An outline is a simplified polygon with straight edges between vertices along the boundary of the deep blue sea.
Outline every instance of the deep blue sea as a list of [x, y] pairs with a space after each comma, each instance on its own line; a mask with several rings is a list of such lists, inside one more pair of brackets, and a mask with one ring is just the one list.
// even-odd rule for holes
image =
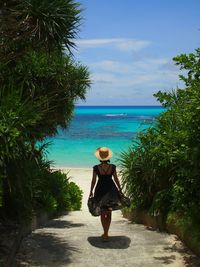
[[155, 118], [165, 109], [163, 107], [153, 106], [77, 106], [75, 109], [73, 118], [68, 129], [62, 130], [58, 130], [58, 135], [53, 138], [48, 139], [51, 143], [49, 148], [48, 159], [54, 161], [54, 166], [65, 167], [63, 166], [72, 167], [90, 167], [98, 163], [98, 161], [94, 156], [94, 152], [97, 147], [104, 146], [109, 147], [113, 152], [112, 162], [117, 163], [120, 153], [128, 148], [138, 132], [142, 131], [151, 126], [155, 122]]

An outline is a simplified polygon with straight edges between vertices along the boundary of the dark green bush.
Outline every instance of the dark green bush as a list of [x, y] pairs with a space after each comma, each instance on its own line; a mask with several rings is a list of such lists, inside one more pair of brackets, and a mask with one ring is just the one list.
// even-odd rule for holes
[[[39, 213], [45, 211], [52, 214], [58, 214], [64, 211], [78, 210], [81, 208], [82, 192], [76, 184], [70, 181], [68, 175], [58, 171], [51, 171], [50, 163], [45, 161], [42, 157], [37, 157], [37, 162], [31, 154], [28, 158], [24, 156], [23, 161], [20, 160], [11, 162], [10, 163], [7, 175], [8, 175], [10, 183], [10, 193], [8, 197], [9, 201], [6, 206], [10, 208], [6, 211], [6, 215], [21, 222], [29, 220], [33, 213]], [[8, 181], [7, 177], [4, 182]]]
[[70, 202], [70, 209], [73, 210], [79, 210], [81, 209], [82, 199], [82, 195], [83, 193], [81, 189], [80, 191], [80, 189], [74, 182], [70, 182], [69, 184], [69, 188]]
[[[44, 178], [46, 190], [48, 189], [49, 193], [54, 200], [56, 205], [51, 208], [55, 207], [55, 211], [60, 212], [65, 211], [76, 210], [80, 210], [82, 202], [82, 192], [78, 186], [74, 183], [70, 181], [70, 177], [66, 176], [68, 175], [59, 171], [55, 171], [50, 173], [49, 173], [48, 177]], [[43, 194], [39, 197], [43, 198]]]

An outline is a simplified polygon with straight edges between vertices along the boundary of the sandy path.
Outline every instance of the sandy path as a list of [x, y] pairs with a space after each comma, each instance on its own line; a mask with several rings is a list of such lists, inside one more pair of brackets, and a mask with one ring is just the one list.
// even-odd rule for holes
[[[29, 266], [60, 267], [64, 266], [75, 267], [79, 266], [86, 267], [116, 266], [119, 267], [152, 267], [173, 266], [181, 267], [185, 266], [183, 259], [187, 254], [183, 251], [181, 243], [177, 241], [175, 236], [148, 230], [142, 225], [133, 224], [123, 218], [120, 211], [114, 211], [110, 231], [110, 242], [103, 242], [100, 238], [102, 231], [99, 217], [92, 217], [88, 211], [87, 206], [87, 200], [89, 192], [91, 180], [91, 170], [87, 169], [70, 169], [70, 176], [81, 188], [84, 192], [82, 210], [80, 211], [71, 212], [67, 215], [51, 221], [43, 228], [38, 229], [25, 239], [21, 250], [21, 254], [25, 254], [26, 263], [19, 266]], [[196, 266], [194, 265], [186, 265], [189, 266]]]

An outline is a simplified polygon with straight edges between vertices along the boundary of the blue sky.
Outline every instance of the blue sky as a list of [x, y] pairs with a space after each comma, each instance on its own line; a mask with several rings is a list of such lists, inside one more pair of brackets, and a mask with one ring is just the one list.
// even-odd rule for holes
[[74, 53], [76, 60], [80, 61], [85, 65], [87, 65], [91, 74], [92, 85], [86, 96], [86, 102], [78, 102], [78, 104], [85, 105], [160, 105], [152, 95], [159, 90], [165, 91], [182, 85], [179, 80], [178, 76], [180, 73], [179, 69], [173, 63], [172, 58], [178, 54], [194, 52], [195, 48], [200, 47], [200, 18], [199, 14], [200, 6], [200, 0], [111, 0], [79, 0], [83, 9], [82, 16], [84, 17], [80, 30], [79, 37], [76, 41], [77, 49]]

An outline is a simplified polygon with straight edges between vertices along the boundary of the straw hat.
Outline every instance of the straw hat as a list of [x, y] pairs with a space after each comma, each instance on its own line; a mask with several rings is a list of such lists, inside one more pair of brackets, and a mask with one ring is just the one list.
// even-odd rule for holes
[[112, 153], [111, 149], [110, 149], [106, 147], [100, 147], [96, 149], [95, 154], [96, 158], [102, 161], [104, 161], [108, 160], [112, 157], [113, 153]]

